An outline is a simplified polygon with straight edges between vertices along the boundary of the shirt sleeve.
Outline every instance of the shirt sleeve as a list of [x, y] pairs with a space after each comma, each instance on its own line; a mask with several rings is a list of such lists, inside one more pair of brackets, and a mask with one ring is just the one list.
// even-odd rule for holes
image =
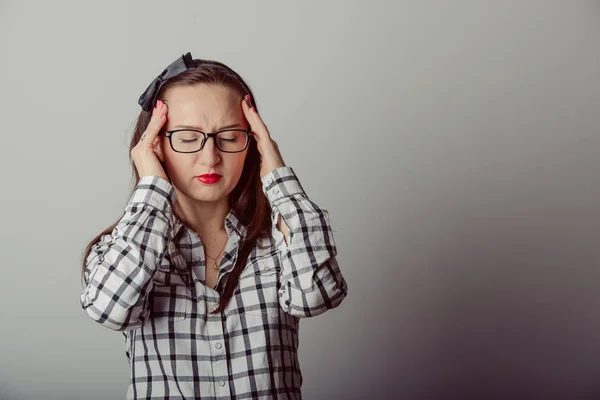
[[[274, 170], [262, 178], [263, 190], [270, 203], [272, 210], [272, 234], [275, 239], [282, 267], [280, 273], [279, 302], [284, 311], [292, 315], [304, 318], [318, 315], [338, 306], [347, 294], [347, 284], [341, 272], [336, 258], [337, 250], [330, 223], [329, 212], [316, 204], [308, 198], [293, 169], [287, 165]], [[280, 214], [290, 230], [287, 245], [277, 225]]]
[[143, 176], [139, 180], [125, 208], [124, 214], [110, 234], [103, 235], [99, 241], [93, 246], [86, 260], [86, 267], [84, 273], [85, 286], [80, 298], [82, 310], [95, 321], [108, 328], [119, 331], [135, 329], [143, 325], [148, 315], [147, 298], [153, 287], [153, 277], [165, 253], [168, 244], [172, 237], [172, 207], [176, 200], [176, 194], [171, 183], [159, 176]]

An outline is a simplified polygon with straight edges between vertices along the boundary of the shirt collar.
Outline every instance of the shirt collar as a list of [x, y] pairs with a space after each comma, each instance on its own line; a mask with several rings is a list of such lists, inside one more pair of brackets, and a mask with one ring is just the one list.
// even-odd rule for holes
[[230, 210], [225, 219], [225, 228], [229, 234], [233, 229], [237, 235], [241, 238], [246, 238], [247, 229], [244, 225], [239, 219], [232, 208]]
[[[240, 220], [235, 213], [232, 208], [228, 213], [225, 218], [225, 228], [228, 234], [229, 235], [234, 234], [241, 238], [245, 238], [247, 233], [247, 228]], [[173, 237], [176, 237], [181, 229], [186, 225], [173, 213], [173, 233], [174, 231]]]

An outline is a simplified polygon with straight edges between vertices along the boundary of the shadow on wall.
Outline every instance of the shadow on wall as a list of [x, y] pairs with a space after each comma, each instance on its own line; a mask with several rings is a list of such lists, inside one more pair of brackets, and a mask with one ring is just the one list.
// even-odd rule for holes
[[[430, 362], [421, 372], [424, 379], [416, 398], [447, 399], [600, 399], [600, 391], [597, 382], [598, 364], [593, 356], [599, 350], [595, 340], [598, 323], [592, 322], [596, 313], [591, 305], [597, 297], [592, 296], [594, 275], [589, 265], [596, 265], [600, 260], [583, 260], [578, 254], [593, 254], [594, 240], [588, 237], [575, 237], [576, 230], [566, 220], [559, 224], [542, 221], [474, 218], [464, 215], [453, 225], [455, 232], [449, 232], [428, 261], [435, 266], [438, 284], [426, 311], [432, 314], [429, 326], [432, 333], [428, 342]], [[562, 248], [559, 243], [569, 243]]]
[[[392, 393], [403, 399], [483, 399], [487, 400], [504, 399], [600, 399], [599, 373], [600, 369], [600, 321], [597, 310], [600, 306], [599, 279], [600, 252], [598, 246], [600, 210], [590, 188], [598, 188], [584, 179], [558, 184], [558, 172], [540, 180], [523, 170], [518, 186], [508, 179], [500, 181], [483, 174], [463, 183], [460, 190], [451, 190], [443, 197], [419, 191], [413, 208], [412, 198], [403, 198], [404, 208], [391, 216], [387, 213], [379, 228], [377, 255], [379, 264], [389, 266], [389, 278], [381, 287], [388, 304], [395, 304], [388, 314], [377, 314], [381, 322], [368, 325], [374, 327], [389, 326], [396, 336], [381, 334], [376, 330], [369, 332], [370, 338], [381, 335], [377, 350], [389, 353], [392, 345], [398, 348], [397, 357], [380, 360], [386, 371], [367, 371], [368, 383], [377, 382], [376, 394], [381, 393], [381, 375], [395, 373], [395, 378], [386, 384]], [[397, 315], [393, 322], [381, 315]]]
[[29, 400], [23, 394], [19, 394], [18, 390], [17, 390], [16, 386], [5, 381], [4, 379], [0, 378], [0, 399], [5, 400]]

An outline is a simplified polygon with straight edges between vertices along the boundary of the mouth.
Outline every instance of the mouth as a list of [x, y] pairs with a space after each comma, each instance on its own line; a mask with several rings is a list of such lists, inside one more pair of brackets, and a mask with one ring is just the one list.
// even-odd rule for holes
[[222, 176], [218, 174], [202, 174], [204, 175], [196, 176], [196, 177], [199, 181], [206, 184], [210, 184], [218, 182], [221, 178]]

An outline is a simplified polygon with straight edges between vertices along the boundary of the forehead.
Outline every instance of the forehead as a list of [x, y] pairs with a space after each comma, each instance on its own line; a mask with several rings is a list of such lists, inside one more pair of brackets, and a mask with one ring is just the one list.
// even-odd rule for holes
[[233, 89], [220, 85], [199, 84], [194, 86], [176, 87], [171, 88], [165, 95], [164, 101], [168, 107], [168, 125], [185, 124], [207, 128], [211, 128], [211, 125], [232, 122], [241, 122], [244, 118], [243, 111], [241, 107], [242, 96]]

